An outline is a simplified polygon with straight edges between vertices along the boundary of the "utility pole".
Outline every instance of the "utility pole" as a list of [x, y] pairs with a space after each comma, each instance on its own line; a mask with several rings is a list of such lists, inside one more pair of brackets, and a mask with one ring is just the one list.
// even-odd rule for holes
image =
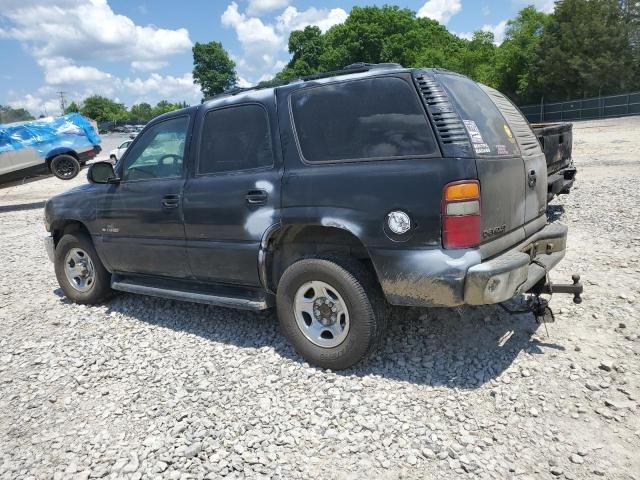
[[60, 103], [61, 115], [64, 115], [65, 109], [66, 108], [65, 101], [65, 93], [67, 92], [61, 91], [60, 91], [56, 93], [58, 93], [60, 97]]

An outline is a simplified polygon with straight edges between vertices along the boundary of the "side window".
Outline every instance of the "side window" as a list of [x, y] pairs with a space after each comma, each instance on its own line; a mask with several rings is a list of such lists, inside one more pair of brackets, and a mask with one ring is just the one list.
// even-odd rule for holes
[[213, 110], [206, 113], [202, 133], [199, 156], [198, 174], [207, 174], [232, 171], [246, 170], [260, 167], [271, 166], [273, 162], [273, 154], [267, 113], [263, 107], [253, 104], [247, 104]]
[[391, 77], [351, 81], [303, 89], [291, 94], [291, 106], [296, 132], [303, 157], [310, 162], [319, 162], [419, 156], [432, 156], [438, 152], [433, 133], [414, 87], [402, 79]]
[[123, 171], [123, 180], [137, 180], [180, 177], [183, 172], [185, 144], [189, 121], [189, 116], [183, 116], [164, 121], [150, 127], [128, 152], [125, 158], [126, 162]]

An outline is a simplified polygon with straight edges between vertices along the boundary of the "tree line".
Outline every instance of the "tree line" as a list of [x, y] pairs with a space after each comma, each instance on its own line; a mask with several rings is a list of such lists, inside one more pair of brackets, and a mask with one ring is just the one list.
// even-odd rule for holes
[[[415, 12], [395, 6], [354, 7], [346, 21], [323, 32], [313, 25], [291, 33], [288, 42], [290, 61], [273, 79], [261, 84], [265, 86], [325, 71], [338, 70], [349, 64], [360, 62], [375, 63], [393, 62], [408, 67], [441, 67], [463, 74], [502, 91], [518, 104], [555, 100], [563, 100], [623, 92], [640, 88], [640, 2], [624, 0], [558, 0], [553, 14], [546, 14], [530, 6], [522, 9], [507, 25], [504, 41], [497, 46], [492, 32], [478, 31], [469, 39], [459, 37], [434, 20], [416, 17]], [[200, 85], [204, 96], [211, 96], [233, 87], [237, 80], [235, 65], [219, 42], [194, 46], [194, 82]]]
[[105, 97], [96, 95], [85, 98], [81, 103], [72, 102], [66, 107], [64, 113], [78, 112], [85, 116], [98, 122], [121, 121], [128, 121], [138, 123], [145, 123], [158, 115], [189, 106], [185, 102], [172, 103], [165, 100], [160, 101], [154, 106], [144, 102], [132, 105], [129, 109], [122, 103], [119, 103]]

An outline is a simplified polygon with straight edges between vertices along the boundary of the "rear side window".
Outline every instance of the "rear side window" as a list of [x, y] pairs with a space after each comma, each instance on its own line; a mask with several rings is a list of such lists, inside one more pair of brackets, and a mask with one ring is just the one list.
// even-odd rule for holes
[[399, 78], [388, 77], [359, 80], [308, 88], [292, 93], [291, 106], [296, 133], [303, 158], [309, 162], [321, 162], [375, 159], [414, 156], [432, 156], [438, 152], [432, 131], [414, 88]]
[[475, 153], [481, 156], [512, 156], [520, 154], [513, 133], [498, 109], [486, 93], [473, 81], [465, 77], [454, 75], [439, 75], [439, 79], [461, 116], [471, 140]]
[[273, 165], [273, 156], [267, 112], [260, 105], [252, 104], [234, 106], [210, 111], [205, 115], [200, 148], [198, 174], [205, 174], [252, 169]]

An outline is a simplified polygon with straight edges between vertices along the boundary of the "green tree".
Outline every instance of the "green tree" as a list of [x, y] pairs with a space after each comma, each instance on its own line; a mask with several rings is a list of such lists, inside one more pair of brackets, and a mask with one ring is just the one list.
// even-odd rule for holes
[[220, 42], [196, 43], [192, 49], [194, 65], [193, 74], [194, 83], [199, 85], [204, 96], [209, 97], [220, 93], [235, 86], [237, 79], [237, 75], [235, 69], [235, 64], [231, 59]]
[[185, 102], [175, 103], [171, 103], [165, 100], [161, 100], [163, 101], [158, 102], [156, 106], [152, 110], [152, 114], [151, 118], [158, 116], [162, 114], [177, 110], [189, 106]]
[[110, 99], [97, 95], [88, 97], [84, 100], [82, 108], [80, 110], [83, 115], [97, 122], [110, 121], [117, 121], [126, 120], [128, 117], [128, 113], [126, 108], [123, 103], [118, 103]]
[[7, 106], [0, 105], [0, 124], [5, 123], [10, 123], [24, 121], [33, 120], [34, 118], [28, 111], [23, 108], [17, 108], [17, 109]]
[[550, 16], [537, 10], [532, 5], [521, 10], [516, 17], [508, 22], [504, 42], [497, 48], [495, 62], [496, 87], [501, 91], [518, 102], [534, 101], [534, 82], [532, 76], [532, 65], [536, 58], [541, 38]]
[[65, 108], [64, 113], [64, 114], [80, 112], [80, 106], [74, 101], [73, 101]]
[[565, 0], [558, 3], [543, 33], [538, 50], [538, 59], [533, 69], [536, 85], [545, 95], [545, 99], [569, 99], [586, 96], [595, 96], [601, 93], [615, 93], [629, 89], [632, 84], [632, 50], [629, 40], [628, 27], [618, 0]]
[[129, 117], [130, 120], [135, 121], [147, 122], [152, 119], [154, 115], [152, 106], [148, 103], [144, 103], [135, 104], [130, 108]]
[[451, 69], [459, 73], [469, 76], [475, 80], [491, 86], [496, 86], [496, 79], [494, 66], [496, 50], [493, 33], [484, 31], [478, 31], [474, 33], [471, 41], [463, 41], [455, 56], [449, 59], [448, 63]]

